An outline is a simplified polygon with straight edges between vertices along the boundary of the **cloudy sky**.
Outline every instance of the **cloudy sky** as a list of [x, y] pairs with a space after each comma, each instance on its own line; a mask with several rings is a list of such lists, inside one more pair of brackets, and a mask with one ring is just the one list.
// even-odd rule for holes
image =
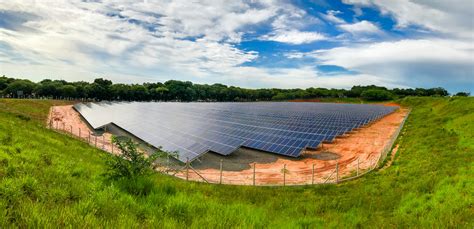
[[286, 88], [307, 87], [349, 88], [353, 85], [375, 84], [390, 87], [445, 87], [451, 92], [462, 91], [474, 91], [474, 1], [470, 0], [303, 0], [292, 1], [278, 0], [249, 1], [231, 0], [150, 0], [134, 1], [0, 0], [0, 74], [37, 81], [45, 78], [90, 81], [98, 77], [105, 77], [117, 82], [135, 83], [161, 81], [170, 79], [189, 80], [198, 83], [221, 83], [251, 88], [274, 87]]

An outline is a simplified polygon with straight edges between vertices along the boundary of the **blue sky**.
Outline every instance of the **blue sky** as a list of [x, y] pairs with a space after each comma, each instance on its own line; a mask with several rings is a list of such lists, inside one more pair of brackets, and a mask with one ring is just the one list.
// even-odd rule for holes
[[98, 77], [107, 77], [115, 82], [134, 83], [164, 81], [169, 79], [188, 80], [198, 83], [217, 83], [254, 88], [270, 87], [289, 88], [325, 87], [332, 88], [349, 88], [354, 85], [374, 84], [390, 87], [446, 87], [450, 92], [465, 91], [474, 92], [474, 0], [441, 1], [433, 0], [325, 0], [203, 1], [172, 0], [116, 1], [57, 1], [25, 0], [23, 1], [0, 1], [0, 74], [38, 81], [45, 78], [90, 81]]

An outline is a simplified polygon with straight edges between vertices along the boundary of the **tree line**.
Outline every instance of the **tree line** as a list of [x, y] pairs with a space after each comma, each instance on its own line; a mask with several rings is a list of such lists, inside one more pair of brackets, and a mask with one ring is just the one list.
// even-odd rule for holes
[[[374, 85], [366, 86], [353, 86], [350, 90], [342, 89], [311, 88], [303, 89], [279, 89], [275, 88], [259, 89], [249, 89], [219, 84], [197, 84], [187, 81], [170, 80], [163, 83], [159, 82], [154, 83], [130, 84], [113, 83], [109, 79], [97, 78], [91, 83], [82, 81], [70, 82], [63, 80], [54, 80], [46, 79], [36, 83], [29, 80], [10, 78], [3, 75], [0, 79], [0, 96], [10, 98], [39, 98], [70, 99], [105, 100], [138, 101], [263, 101], [320, 98], [359, 98], [376, 101], [381, 101], [410, 96], [449, 96], [448, 91], [441, 87], [428, 89], [420, 88], [413, 89], [409, 88], [405, 89], [398, 88], [390, 89]], [[458, 92], [457, 96], [469, 96], [468, 92]]]

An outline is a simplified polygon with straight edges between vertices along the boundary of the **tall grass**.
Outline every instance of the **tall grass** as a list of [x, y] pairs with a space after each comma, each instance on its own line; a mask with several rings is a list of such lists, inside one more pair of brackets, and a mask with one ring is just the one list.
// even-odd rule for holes
[[400, 146], [395, 160], [390, 168], [374, 172], [356, 180], [336, 185], [299, 187], [248, 187], [213, 185], [187, 182], [160, 174], [130, 182], [125, 179], [112, 181], [105, 178], [105, 159], [110, 156], [79, 141], [44, 128], [44, 121], [49, 107], [57, 101], [0, 100], [0, 227], [178, 227], [206, 228], [253, 227], [305, 228], [312, 227], [453, 227], [472, 228], [474, 224], [474, 131], [474, 98], [408, 98], [400, 101], [401, 105], [414, 107], [398, 142]]

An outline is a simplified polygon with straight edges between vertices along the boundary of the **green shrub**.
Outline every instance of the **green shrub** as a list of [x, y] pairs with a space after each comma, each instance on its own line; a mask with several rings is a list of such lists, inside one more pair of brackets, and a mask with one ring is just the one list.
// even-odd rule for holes
[[107, 175], [111, 178], [133, 178], [150, 174], [152, 170], [153, 163], [156, 159], [158, 155], [156, 154], [152, 154], [147, 157], [141, 152], [137, 149], [137, 145], [128, 137], [115, 137], [115, 135], [112, 139], [113, 144], [115, 144], [120, 150], [121, 154], [111, 157], [106, 163], [108, 167]]

